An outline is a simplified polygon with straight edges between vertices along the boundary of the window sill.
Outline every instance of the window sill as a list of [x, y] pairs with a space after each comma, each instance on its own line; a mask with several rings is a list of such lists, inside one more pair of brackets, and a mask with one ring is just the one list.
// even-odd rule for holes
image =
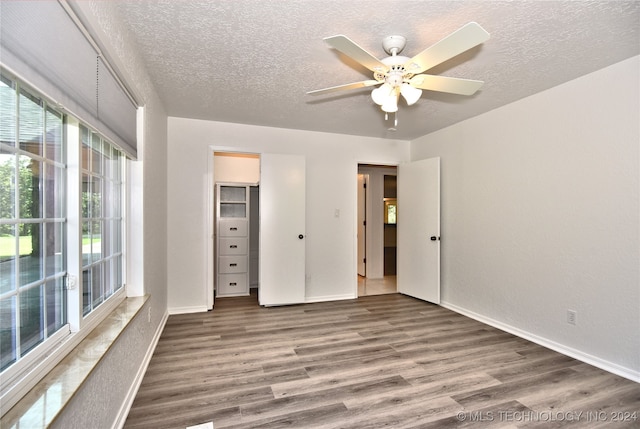
[[148, 299], [148, 295], [141, 297], [135, 297], [127, 298], [77, 345], [67, 356], [9, 411], [0, 419], [0, 428], [47, 428], [66, 405], [75, 393], [88, 377], [128, 325], [135, 317]]

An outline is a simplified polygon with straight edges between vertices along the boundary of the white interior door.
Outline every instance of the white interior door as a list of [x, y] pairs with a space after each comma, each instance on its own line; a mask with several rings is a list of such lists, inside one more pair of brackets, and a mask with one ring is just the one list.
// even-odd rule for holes
[[301, 303], [305, 300], [305, 157], [297, 155], [262, 154], [260, 165], [260, 208], [259, 301], [261, 305], [268, 306]]
[[357, 238], [358, 266], [357, 270], [359, 276], [366, 276], [366, 184], [368, 175], [362, 174], [358, 174], [357, 184], [358, 188], [358, 194], [357, 233]]
[[400, 165], [398, 171], [398, 180], [397, 269], [397, 283], [399, 292], [416, 298], [435, 303], [440, 303], [440, 158], [431, 158], [410, 163]]

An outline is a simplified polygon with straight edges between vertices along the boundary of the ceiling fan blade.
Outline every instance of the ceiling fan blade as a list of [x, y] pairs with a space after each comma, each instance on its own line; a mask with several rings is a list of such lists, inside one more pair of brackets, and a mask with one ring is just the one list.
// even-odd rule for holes
[[483, 85], [484, 81], [448, 77], [442, 76], [420, 74], [413, 77], [409, 80], [411, 86], [422, 89], [434, 91], [444, 92], [462, 95], [472, 95]]
[[309, 95], [316, 95], [328, 93], [337, 91], [355, 89], [364, 87], [368, 87], [383, 83], [383, 81], [372, 80], [363, 81], [347, 84], [316, 90], [310, 91], [306, 93]]
[[407, 71], [414, 74], [421, 73], [480, 44], [489, 39], [490, 35], [478, 24], [474, 22], [470, 22], [451, 34], [407, 61], [404, 66]]
[[348, 56], [371, 71], [383, 73], [388, 70], [388, 66], [387, 66], [374, 56], [347, 37], [343, 35], [335, 35], [324, 39], [330, 46]]

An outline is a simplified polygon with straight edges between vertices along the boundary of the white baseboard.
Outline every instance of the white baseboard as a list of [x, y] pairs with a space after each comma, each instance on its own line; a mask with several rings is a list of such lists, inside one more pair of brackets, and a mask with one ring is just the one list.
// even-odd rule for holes
[[560, 353], [633, 381], [640, 383], [640, 372], [636, 371], [602, 359], [548, 339], [531, 333], [484, 316], [474, 312], [447, 302], [443, 301], [439, 304], [443, 307], [470, 318], [525, 339]]
[[147, 369], [154, 352], [162, 333], [169, 315], [169, 313], [165, 312], [158, 326], [141, 364], [119, 411], [117, 418], [112, 427], [114, 429], [121, 429], [123, 428], [132, 405], [134, 401]]
[[357, 299], [357, 295], [351, 294], [343, 294], [341, 295], [333, 295], [314, 297], [308, 297], [305, 299], [305, 303], [325, 302], [330, 301], [348, 300], [353, 299]]
[[206, 306], [192, 306], [188, 307], [177, 307], [169, 308], [168, 310], [168, 315], [181, 314], [195, 313], [202, 312], [207, 312], [208, 310]]

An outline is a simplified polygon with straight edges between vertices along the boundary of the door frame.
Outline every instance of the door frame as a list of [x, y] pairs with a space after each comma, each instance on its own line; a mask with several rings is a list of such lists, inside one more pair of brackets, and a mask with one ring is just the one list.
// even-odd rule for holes
[[[400, 162], [385, 162], [366, 160], [356, 160], [354, 166], [354, 170], [352, 175], [353, 179], [353, 196], [352, 198], [354, 210], [353, 219], [354, 230], [353, 237], [353, 272], [352, 276], [353, 280], [353, 293], [355, 298], [358, 298], [358, 220], [358, 182], [357, 177], [359, 173], [359, 165], [365, 165], [385, 167], [394, 167], [398, 168]], [[368, 222], [372, 217], [370, 212], [371, 198], [369, 198], [369, 193], [370, 191], [369, 184], [366, 193], [367, 206], [366, 209], [367, 210], [366, 217]], [[368, 250], [372, 240], [370, 240], [371, 229], [369, 224], [366, 230], [366, 245]], [[367, 250], [364, 252], [369, 256], [371, 252]], [[369, 265], [367, 268], [367, 275], [369, 272]], [[400, 206], [400, 201], [398, 201], [398, 205]]]
[[[369, 173], [363, 173], [357, 172], [357, 179], [358, 194], [357, 203], [357, 220], [356, 225], [357, 247], [357, 271], [358, 276], [366, 277], [367, 271], [366, 259], [367, 255], [367, 196], [369, 177]], [[360, 182], [360, 176], [362, 176], [362, 185]], [[362, 237], [359, 233], [363, 231]], [[361, 213], [361, 208], [365, 212]], [[361, 270], [364, 274], [360, 274]], [[361, 192], [363, 196], [361, 197]]]
[[207, 159], [207, 171], [206, 184], [205, 188], [207, 191], [206, 199], [207, 203], [207, 213], [206, 217], [208, 238], [206, 248], [206, 300], [207, 310], [212, 310], [215, 304], [214, 293], [215, 269], [215, 263], [214, 259], [215, 251], [215, 228], [216, 222], [215, 191], [215, 185], [214, 162], [215, 152], [233, 153], [259, 156], [261, 161], [262, 155], [262, 151], [243, 148], [231, 147], [225, 146], [209, 145], [207, 149], [208, 150]]

